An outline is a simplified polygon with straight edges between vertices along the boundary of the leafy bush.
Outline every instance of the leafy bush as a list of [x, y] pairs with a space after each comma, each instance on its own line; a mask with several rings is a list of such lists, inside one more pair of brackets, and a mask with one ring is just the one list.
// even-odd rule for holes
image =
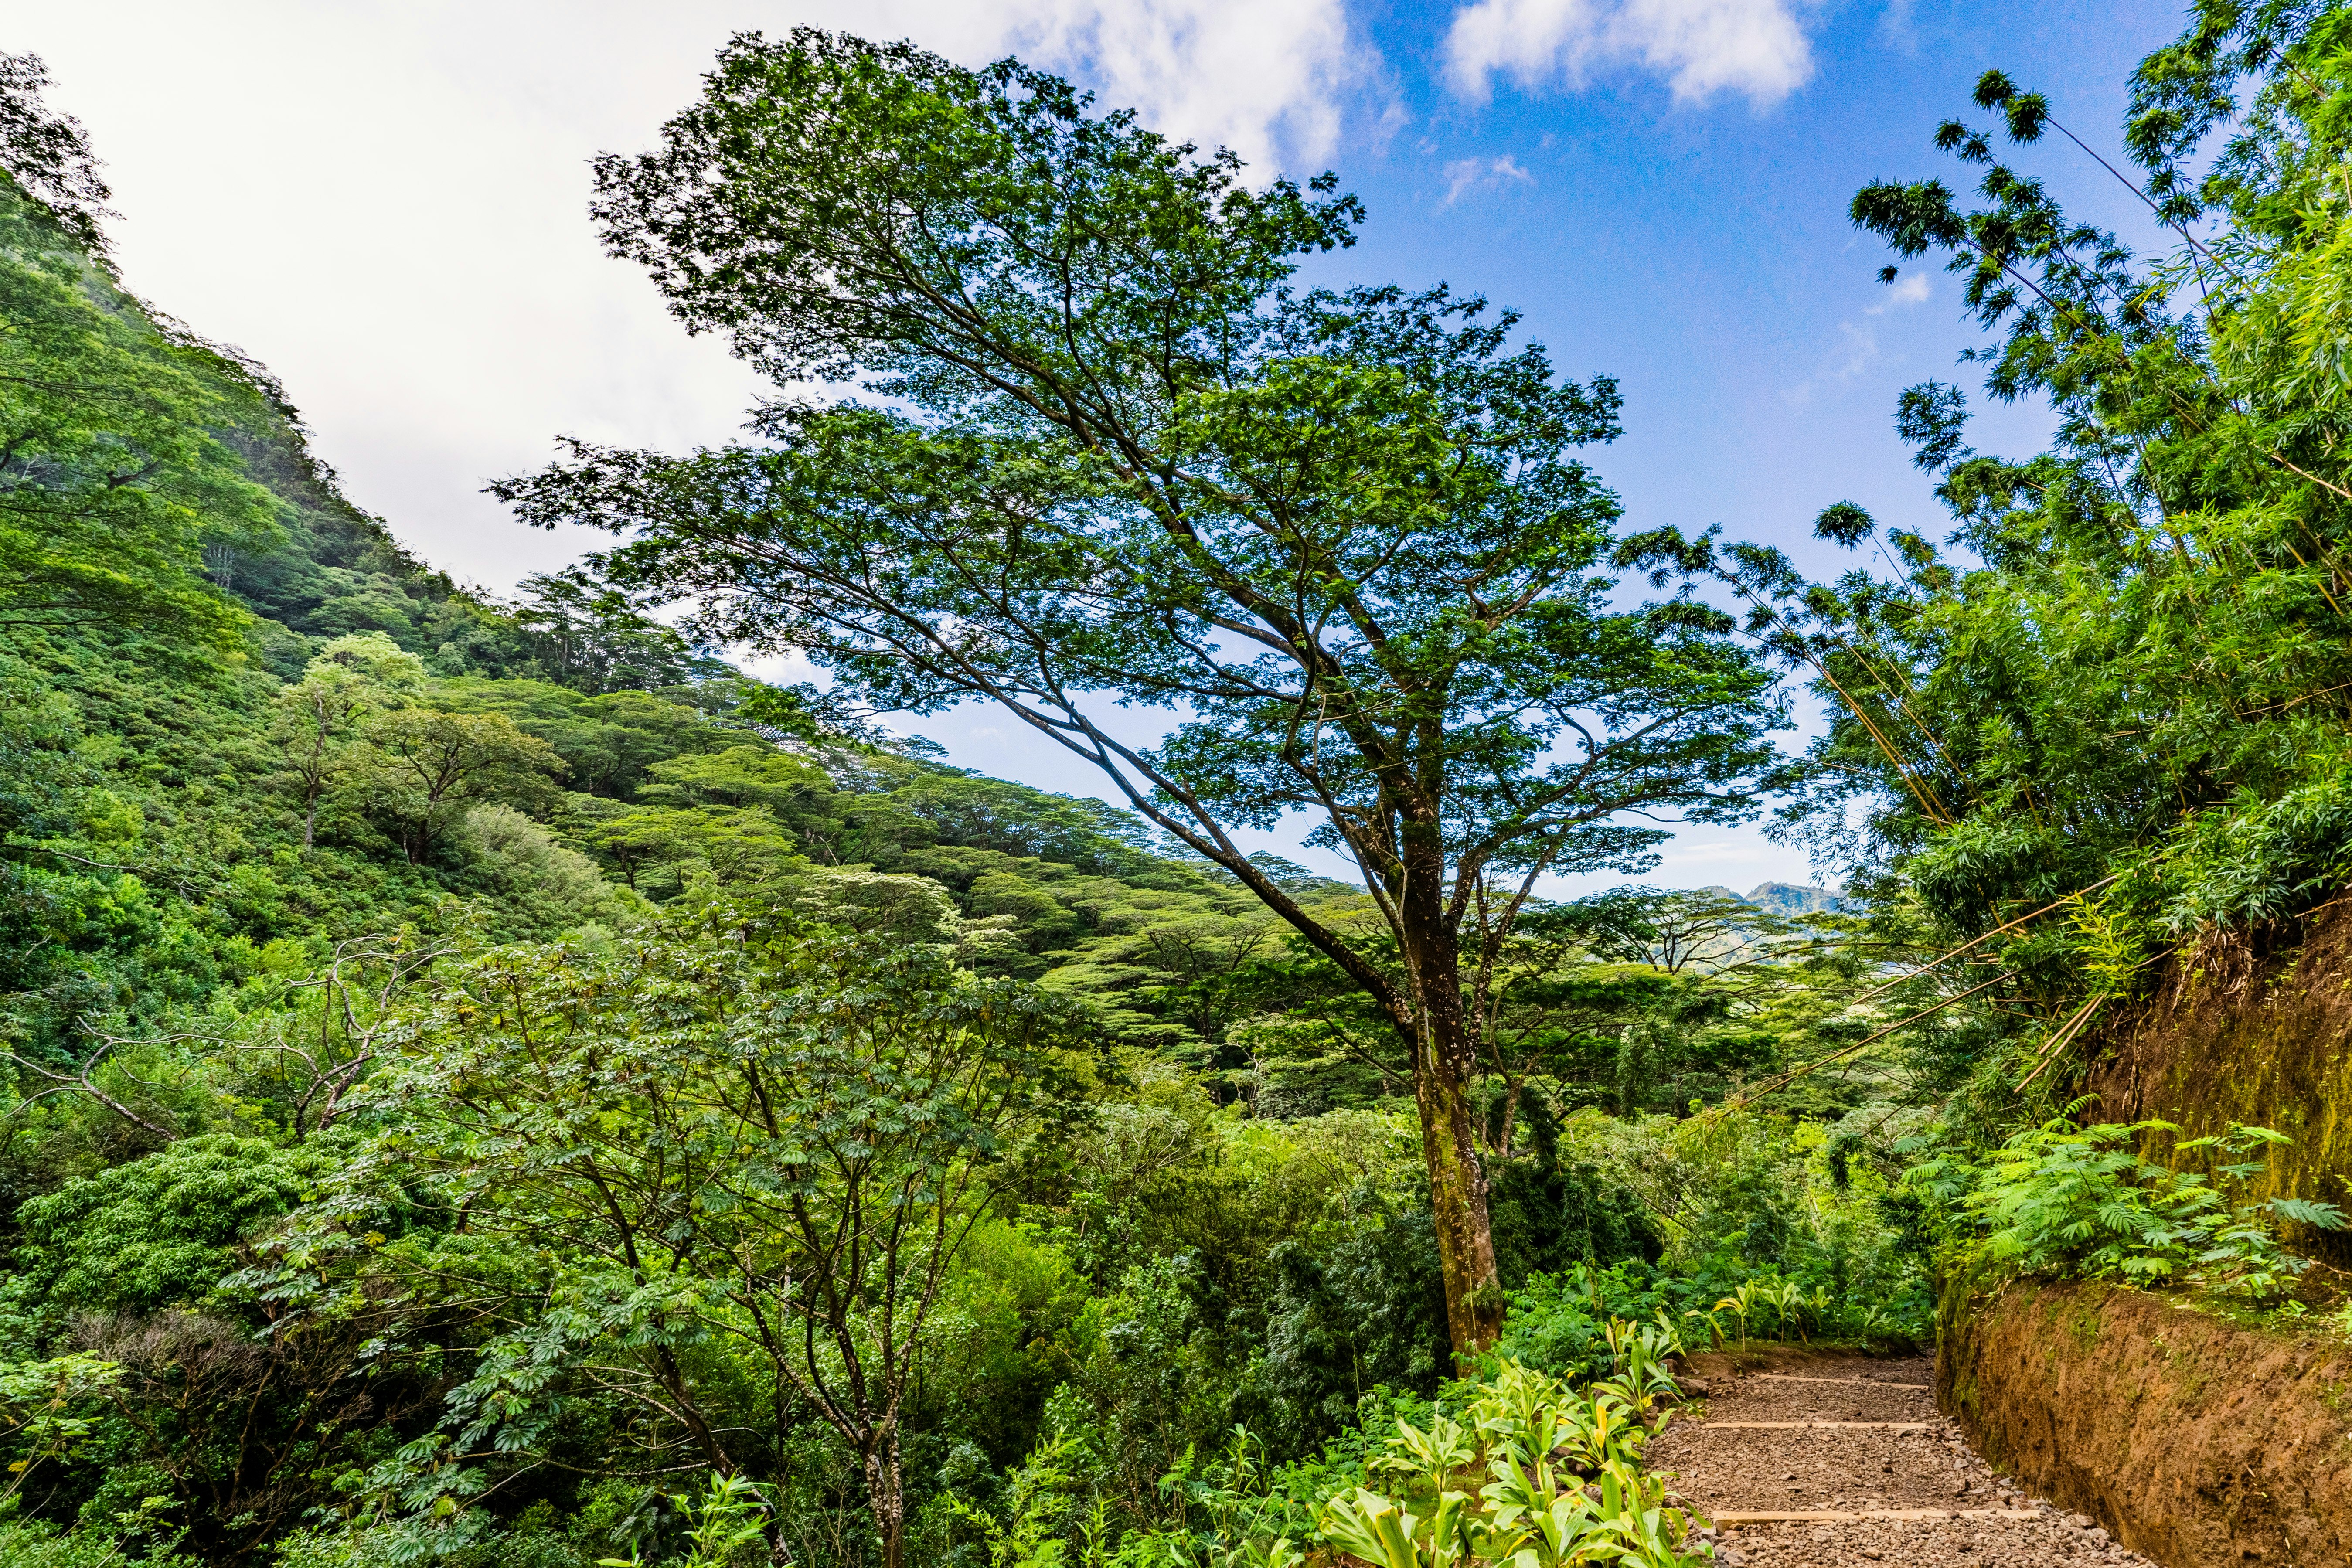
[[[1600, 1563], [1668, 1568], [1691, 1561], [1679, 1551], [1686, 1517], [1666, 1502], [1664, 1484], [1640, 1464], [1654, 1392], [1614, 1381], [1583, 1388], [1507, 1361], [1456, 1415], [1440, 1413], [1424, 1431], [1402, 1420], [1372, 1468], [1394, 1479], [1387, 1492], [1362, 1486], [1325, 1500], [1316, 1523], [1319, 1542], [1384, 1568], [1504, 1563], [1535, 1568]], [[1481, 1469], [1488, 1479], [1474, 1493], [1465, 1489]]]
[[2315, 775], [2268, 801], [2248, 789], [2222, 806], [2189, 817], [2168, 847], [2168, 879], [2178, 887], [2162, 910], [2158, 923], [2175, 936], [2208, 926], [2236, 927], [2274, 920], [2308, 906], [2345, 882], [2352, 849], [2352, 763], [2337, 752], [2304, 761]]
[[[147, 1568], [198, 1568], [199, 1560], [179, 1551], [185, 1531], [167, 1521], [172, 1500], [165, 1496], [131, 1497], [130, 1507], [118, 1510], [85, 1507], [77, 1528], [68, 1531], [17, 1516], [28, 1469], [13, 1466], [11, 1479], [0, 1490], [0, 1563], [14, 1568], [108, 1568], [134, 1562]], [[10, 1379], [0, 1375], [0, 1399], [5, 1399]]]
[[40, 1287], [52, 1317], [69, 1311], [146, 1312], [175, 1301], [199, 1302], [242, 1260], [241, 1239], [295, 1207], [342, 1150], [332, 1142], [285, 1148], [260, 1138], [217, 1132], [179, 1140], [152, 1153], [67, 1183], [55, 1193], [27, 1201], [17, 1211], [23, 1235], [13, 1259], [19, 1275]]
[[[2185, 1283], [2257, 1300], [2281, 1296], [2309, 1264], [2281, 1246], [2276, 1230], [2282, 1220], [2333, 1230], [2345, 1226], [2345, 1213], [2332, 1204], [2287, 1197], [2252, 1198], [2243, 1191], [2264, 1164], [2239, 1157], [2290, 1140], [2266, 1128], [2235, 1126], [2226, 1134], [2179, 1140], [2176, 1124], [2156, 1120], [2079, 1127], [2062, 1118], [2013, 1135], [1981, 1172], [1946, 1160], [1922, 1164], [1916, 1180], [1941, 1198], [1957, 1201], [1973, 1232], [1961, 1246], [1965, 1270], [2003, 1279], [2036, 1274], [2117, 1279], [2135, 1285]], [[2157, 1163], [2140, 1152], [2146, 1143], [2171, 1135], [2173, 1156], [2221, 1157], [2210, 1173]]]
[[[62, 1532], [36, 1521], [0, 1520], [0, 1561], [14, 1568], [115, 1568], [125, 1562], [122, 1540], [87, 1530]], [[153, 1550], [137, 1560], [145, 1568], [194, 1568], [196, 1560], [168, 1550]]]
[[1680, 1552], [1688, 1521], [1642, 1462], [1643, 1448], [1663, 1424], [1656, 1404], [1675, 1391], [1665, 1359], [1680, 1348], [1670, 1327], [1637, 1326], [1618, 1318], [1604, 1326], [1607, 1377], [1585, 1380], [1555, 1376], [1507, 1358], [1480, 1378], [1448, 1384], [1434, 1404], [1381, 1390], [1364, 1399], [1360, 1424], [1312, 1459], [1275, 1468], [1248, 1430], [1236, 1427], [1220, 1452], [1204, 1460], [1189, 1449], [1159, 1484], [1168, 1510], [1163, 1524], [1118, 1539], [1099, 1496], [1091, 1510], [1082, 1507], [1078, 1440], [1066, 1434], [1049, 1438], [1009, 1480], [1004, 1511], [992, 1515], [955, 1499], [955, 1513], [978, 1531], [990, 1568], [1305, 1568], [1317, 1548], [1387, 1568], [1465, 1568], [1508, 1563], [1514, 1568], [1565, 1568], [1591, 1563], [1666, 1568], [1704, 1561]]
[[1834, 1279], [1830, 1268], [1815, 1266], [1792, 1278], [1772, 1268], [1747, 1270], [1717, 1258], [1691, 1272], [1668, 1271], [1629, 1260], [1601, 1270], [1578, 1266], [1555, 1276], [1537, 1276], [1511, 1296], [1511, 1310], [1494, 1354], [1554, 1373], [1576, 1377], [1606, 1376], [1618, 1362], [1611, 1325], [1628, 1321], [1663, 1324], [1696, 1347], [1756, 1339], [1899, 1343], [1926, 1337], [1933, 1301], [1924, 1280], [1913, 1270], [1865, 1284]]
[[1495, 1355], [1558, 1375], [1585, 1377], [1604, 1375], [1613, 1364], [1607, 1332], [1612, 1320], [1679, 1321], [1683, 1311], [1703, 1293], [1701, 1286], [1629, 1260], [1601, 1270], [1578, 1266], [1556, 1275], [1532, 1277], [1523, 1289], [1511, 1294], [1511, 1309]]
[[706, 1475], [700, 1492], [678, 1498], [684, 1528], [681, 1554], [650, 1559], [635, 1547], [626, 1558], [598, 1558], [597, 1568], [652, 1568], [656, 1562], [677, 1568], [727, 1568], [738, 1561], [768, 1559], [769, 1550], [764, 1532], [770, 1508], [760, 1486], [740, 1477], [713, 1473]]
[[[1888, 1344], [1925, 1337], [1933, 1318], [1933, 1292], [1925, 1274], [1930, 1252], [1910, 1213], [1917, 1196], [1899, 1187], [1900, 1136], [1889, 1136], [1890, 1110], [1883, 1106], [1827, 1123], [1753, 1112], [1607, 1122], [1580, 1119], [1571, 1128], [1583, 1152], [1638, 1193], [1671, 1239], [1656, 1268], [1629, 1262], [1606, 1273], [1597, 1302], [1586, 1282], [1565, 1293], [1530, 1282], [1516, 1300], [1522, 1314], [1549, 1319], [1574, 1299], [1585, 1298], [1582, 1322], [1506, 1324], [1506, 1335], [1565, 1335], [1591, 1348], [1609, 1315], [1647, 1321], [1663, 1307], [1677, 1317], [1695, 1308], [1706, 1313], [1754, 1280], [1775, 1290], [1790, 1285], [1803, 1300], [1794, 1314], [1750, 1309], [1750, 1336], [1759, 1321], [1771, 1333]], [[1548, 1350], [1523, 1337], [1512, 1352], [1554, 1370], [1568, 1370], [1568, 1344]], [[1736, 1335], [1737, 1314], [1719, 1320]], [[1575, 1270], [1563, 1270], [1560, 1279], [1583, 1281]]]

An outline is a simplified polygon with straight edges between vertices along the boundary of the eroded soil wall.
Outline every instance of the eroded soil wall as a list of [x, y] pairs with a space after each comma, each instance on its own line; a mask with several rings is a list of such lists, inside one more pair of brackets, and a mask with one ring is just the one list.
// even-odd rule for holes
[[[2268, 1126], [2294, 1140], [2271, 1151], [2255, 1194], [2315, 1198], [2352, 1208], [2352, 896], [2259, 933], [2217, 934], [2172, 956], [2157, 995], [2105, 1033], [2084, 1085], [2098, 1100], [2090, 1115], [2109, 1121], [2157, 1117], [2178, 1122], [2191, 1135], [2225, 1131], [2232, 1122]], [[2352, 1232], [2305, 1231], [2291, 1238], [2298, 1247], [2337, 1266], [2352, 1266]], [[2144, 1153], [2168, 1158], [2168, 1142], [2151, 1139]]]
[[2011, 1288], [1992, 1298], [1947, 1300], [1936, 1376], [1937, 1399], [1994, 1467], [2053, 1501], [2093, 1516], [2125, 1544], [2170, 1568], [2240, 1568], [2250, 1563], [2339, 1567], [2352, 1561], [2352, 1348], [2333, 1338], [2248, 1330], [2138, 1292], [2079, 1285]]

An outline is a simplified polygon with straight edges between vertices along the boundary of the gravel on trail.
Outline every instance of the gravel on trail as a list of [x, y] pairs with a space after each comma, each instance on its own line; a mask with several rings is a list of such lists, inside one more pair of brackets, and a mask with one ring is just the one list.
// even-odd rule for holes
[[[1648, 1450], [1651, 1462], [1709, 1527], [1697, 1533], [1729, 1568], [1838, 1568], [1907, 1564], [1985, 1568], [2147, 1564], [2148, 1560], [2116, 1544], [2095, 1521], [2025, 1495], [1989, 1468], [1934, 1404], [1931, 1363], [1924, 1359], [1882, 1360], [1856, 1356], [1783, 1363], [1772, 1373], [1731, 1373], [1708, 1379], [1706, 1397], [1685, 1408]], [[1772, 1514], [1829, 1517], [1769, 1520], [1744, 1517]]]

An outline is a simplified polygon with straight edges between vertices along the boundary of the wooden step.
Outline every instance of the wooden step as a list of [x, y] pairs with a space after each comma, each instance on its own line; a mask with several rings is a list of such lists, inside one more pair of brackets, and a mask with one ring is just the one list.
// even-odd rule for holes
[[2032, 1520], [2042, 1516], [2034, 1510], [2024, 1509], [1990, 1508], [1949, 1510], [1924, 1509], [1891, 1509], [1841, 1511], [1763, 1511], [1723, 1510], [1705, 1516], [1716, 1526], [1786, 1522], [1934, 1521], [1987, 1520]]
[[1864, 1378], [1843, 1378], [1815, 1377], [1794, 1374], [1752, 1373], [1746, 1376], [1761, 1381], [1784, 1381], [1814, 1384], [1853, 1385], [1911, 1391], [1932, 1391], [1932, 1385], [1892, 1383]]
[[1937, 1424], [1929, 1422], [1889, 1422], [1812, 1420], [1807, 1421], [1720, 1422], [1712, 1421], [1697, 1424], [1695, 1430], [1780, 1430], [1853, 1429], [1918, 1432], [1937, 1430]]

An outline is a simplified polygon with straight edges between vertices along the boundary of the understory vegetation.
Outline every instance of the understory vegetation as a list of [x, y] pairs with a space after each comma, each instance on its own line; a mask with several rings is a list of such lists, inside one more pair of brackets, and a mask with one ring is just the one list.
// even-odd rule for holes
[[[526, 522], [604, 528], [613, 547], [499, 599], [426, 569], [345, 498], [268, 373], [143, 305], [107, 257], [99, 167], [32, 57], [0, 57], [0, 1559], [48, 1565], [963, 1564], [965, 1568], [1685, 1563], [1705, 1552], [1644, 1455], [1691, 1354], [1774, 1342], [1916, 1346], [1945, 1289], [2028, 1275], [2095, 1277], [2293, 1314], [2326, 1294], [2298, 1240], [2344, 1224], [2337, 1194], [2275, 1189], [2276, 1132], [2102, 1120], [2085, 1076], [2162, 977], [2292, 932], [2352, 880], [2345, 403], [2352, 9], [2210, 0], [2137, 72], [2121, 159], [2163, 245], [2152, 257], [2071, 219], [2007, 152], [2095, 132], [1994, 72], [1937, 142], [1978, 174], [1979, 208], [1936, 181], [1863, 191], [1853, 216], [1903, 257], [1946, 257], [1986, 331], [1987, 392], [2055, 407], [2052, 449], [2020, 460], [1973, 451], [1960, 387], [1912, 388], [1896, 418], [1956, 527], [1937, 542], [1832, 504], [1816, 525], [1862, 564], [1816, 584], [1771, 546], [1624, 531], [1598, 468], [1621, 411], [1610, 379], [1565, 380], [1507, 311], [1436, 289], [1297, 289], [1297, 258], [1349, 245], [1365, 215], [1331, 178], [1261, 185], [1013, 61], [982, 71], [835, 34], [737, 38], [654, 152], [599, 161], [596, 221], [677, 309], [787, 388], [820, 376], [874, 400], [768, 405], [740, 446], [682, 456], [591, 447], [495, 487]], [[1661, 817], [1732, 823], [1769, 811], [1845, 889], [1649, 888]], [[1100, 771], [1105, 800], [1055, 795], [958, 769], [903, 723], [977, 699]], [[1343, 881], [1240, 845], [1294, 810], [1361, 875]], [[1798, 755], [1774, 749], [1797, 680], [1829, 705], [1828, 731]], [[799, 651], [826, 683], [767, 685], [714, 649]], [[1171, 715], [1156, 746], [1124, 744], [1115, 705]], [[1553, 877], [1600, 870], [1614, 891], [1556, 900]]]

